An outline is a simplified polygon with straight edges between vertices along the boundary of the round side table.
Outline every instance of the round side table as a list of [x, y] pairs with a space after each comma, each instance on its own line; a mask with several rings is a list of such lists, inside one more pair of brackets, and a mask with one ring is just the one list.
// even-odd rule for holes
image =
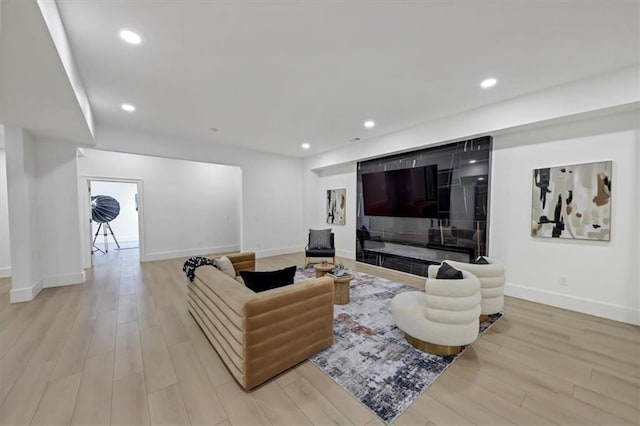
[[316, 278], [318, 278], [322, 277], [335, 269], [335, 265], [330, 263], [325, 263], [327, 264], [316, 264], [315, 263], [314, 268], [316, 272]]
[[344, 305], [350, 303], [350, 282], [354, 277], [350, 275], [336, 276], [332, 274], [326, 274], [334, 280], [334, 305]]

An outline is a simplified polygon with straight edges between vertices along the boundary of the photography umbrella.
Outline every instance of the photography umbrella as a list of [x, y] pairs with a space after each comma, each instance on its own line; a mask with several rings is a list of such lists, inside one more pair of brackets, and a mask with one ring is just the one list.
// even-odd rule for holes
[[120, 246], [113, 232], [109, 222], [115, 219], [120, 214], [120, 205], [118, 201], [112, 197], [104, 195], [91, 196], [92, 220], [98, 223], [98, 227], [93, 240], [93, 247], [98, 251], [104, 252], [94, 244], [102, 228], [103, 232], [105, 249], [104, 253], [108, 252], [107, 232], [109, 232], [119, 250]]

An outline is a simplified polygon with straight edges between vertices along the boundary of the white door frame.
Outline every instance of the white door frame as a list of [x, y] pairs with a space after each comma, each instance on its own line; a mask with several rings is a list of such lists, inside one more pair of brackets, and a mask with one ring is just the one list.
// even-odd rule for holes
[[[138, 221], [139, 261], [142, 262], [145, 255], [144, 245], [144, 207], [143, 184], [143, 180], [139, 179], [133, 179], [99, 176], [81, 176], [81, 186], [85, 192], [88, 190], [90, 181], [112, 182], [121, 183], [132, 183], [137, 185], [138, 201], [138, 213], [137, 211]], [[90, 241], [92, 241], [93, 233], [92, 225], [90, 220], [91, 216], [90, 205], [90, 197], [88, 203], [86, 196], [81, 197], [82, 211], [82, 220], [84, 224], [80, 227], [84, 230], [83, 235], [88, 231], [88, 235], [83, 238], [83, 268], [92, 268], [92, 254], [91, 256], [92, 247]]]

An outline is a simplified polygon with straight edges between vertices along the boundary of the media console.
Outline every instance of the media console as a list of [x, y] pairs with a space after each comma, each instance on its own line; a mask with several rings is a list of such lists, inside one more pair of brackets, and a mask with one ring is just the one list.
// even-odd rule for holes
[[374, 248], [367, 248], [363, 250], [364, 258], [369, 257], [376, 266], [385, 267], [417, 275], [426, 276], [428, 266], [434, 264], [439, 264], [445, 260], [453, 260], [463, 262], [469, 262], [472, 258], [473, 250], [446, 250], [410, 245], [391, 243], [384, 243], [384, 247]]

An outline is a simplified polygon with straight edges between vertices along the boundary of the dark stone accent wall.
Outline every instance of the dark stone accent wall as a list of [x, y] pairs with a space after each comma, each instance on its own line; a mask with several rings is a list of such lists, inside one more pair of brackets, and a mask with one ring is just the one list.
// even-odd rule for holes
[[[426, 276], [428, 266], [449, 259], [463, 261], [469, 261], [480, 255], [486, 255], [487, 251], [492, 140], [490, 135], [435, 147], [359, 162], [357, 169], [357, 207], [356, 256], [359, 261], [415, 274]], [[438, 168], [438, 218], [422, 218], [371, 216], [364, 216], [362, 185], [362, 174], [426, 166], [435, 164]]]

